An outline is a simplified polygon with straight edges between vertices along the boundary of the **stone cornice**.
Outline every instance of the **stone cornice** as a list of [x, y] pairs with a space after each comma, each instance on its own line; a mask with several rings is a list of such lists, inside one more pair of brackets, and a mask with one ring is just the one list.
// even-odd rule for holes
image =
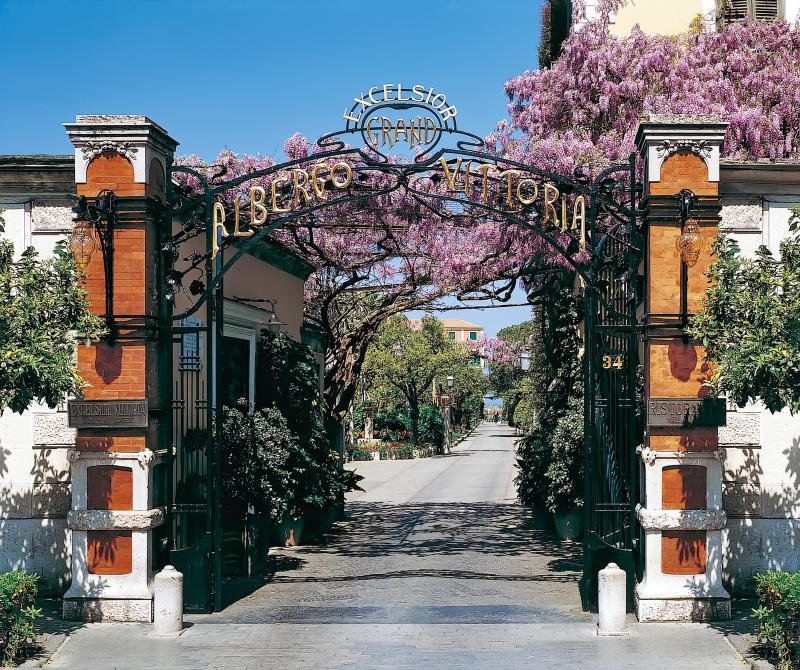
[[131, 510], [127, 511], [109, 510], [70, 510], [67, 515], [67, 526], [72, 530], [82, 531], [99, 530], [145, 530], [157, 527], [164, 523], [165, 517], [163, 509], [158, 508], [147, 510]]
[[637, 505], [637, 517], [645, 530], [719, 530], [725, 527], [727, 520], [726, 512], [722, 509], [714, 510], [651, 510]]

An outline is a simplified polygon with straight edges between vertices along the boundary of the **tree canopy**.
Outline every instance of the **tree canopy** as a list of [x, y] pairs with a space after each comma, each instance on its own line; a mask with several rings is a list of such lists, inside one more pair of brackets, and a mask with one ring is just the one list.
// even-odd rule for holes
[[707, 359], [714, 363], [711, 384], [714, 395], [726, 394], [740, 406], [759, 399], [773, 412], [788, 408], [794, 413], [800, 410], [800, 235], [798, 231], [800, 208], [795, 207], [793, 234], [780, 243], [780, 258], [775, 258], [768, 248], [762, 245], [753, 258], [742, 257], [734, 239], [721, 235], [714, 244], [716, 259], [709, 271], [709, 287], [702, 312], [692, 319], [690, 332], [705, 348]]
[[609, 34], [606, 21], [594, 21], [571, 33], [563, 46], [563, 54], [547, 69], [528, 71], [506, 82], [511, 123], [501, 122], [492, 137], [503, 153], [558, 172], [595, 174], [611, 162], [625, 160], [635, 149], [634, 141], [639, 119], [649, 114], [712, 114], [729, 123], [722, 154], [729, 158], [779, 158], [800, 156], [800, 30], [782, 20], [764, 21], [749, 20], [731, 24], [720, 31], [672, 36], [647, 35], [636, 27], [624, 38]]
[[52, 409], [70, 395], [80, 395], [84, 385], [77, 372], [76, 338], [89, 339], [98, 337], [102, 331], [102, 321], [89, 311], [87, 294], [80, 281], [80, 274], [72, 257], [61, 243], [51, 258], [41, 259], [32, 247], [25, 250], [15, 263], [13, 243], [0, 239], [0, 413], [6, 408], [22, 414], [33, 401], [44, 402]]
[[417, 323], [411, 322], [403, 315], [392, 317], [383, 322], [368, 350], [364, 367], [364, 375], [371, 400], [389, 402], [400, 400], [408, 404], [412, 431], [416, 438], [420, 404], [430, 397], [435, 378], [442, 384], [448, 374], [455, 376], [456, 371], [466, 367], [470, 354], [466, 348], [450, 341], [447, 337], [440, 321], [428, 315]]

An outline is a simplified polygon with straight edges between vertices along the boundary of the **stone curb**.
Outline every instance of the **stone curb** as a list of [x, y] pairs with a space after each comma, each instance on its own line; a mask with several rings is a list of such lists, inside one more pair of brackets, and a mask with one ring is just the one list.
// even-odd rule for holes
[[739, 633], [726, 633], [725, 638], [745, 665], [752, 670], [776, 670], [775, 666], [767, 660], [759, 658], [752, 654], [750, 650], [750, 643], [745, 636]]
[[471, 438], [476, 429], [479, 425], [474, 426], [470, 431], [466, 433], [453, 444], [453, 447], [457, 446], [469, 438]]
[[41, 668], [48, 664], [51, 660], [69, 640], [69, 633], [51, 633], [38, 636], [37, 642], [42, 648], [40, 652], [35, 656], [26, 660], [21, 664], [17, 666], [0, 666], [0, 670], [3, 670], [8, 667], [17, 670], [21, 669]]

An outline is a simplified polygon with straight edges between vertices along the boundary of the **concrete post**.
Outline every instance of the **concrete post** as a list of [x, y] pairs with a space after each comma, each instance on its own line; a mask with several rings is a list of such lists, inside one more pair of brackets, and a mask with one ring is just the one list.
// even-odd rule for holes
[[599, 614], [598, 635], [626, 635], [626, 573], [612, 562], [604, 569], [598, 572], [598, 602]]
[[154, 576], [154, 635], [176, 635], [183, 629], [183, 574], [178, 571], [171, 565], [166, 565], [163, 570]]

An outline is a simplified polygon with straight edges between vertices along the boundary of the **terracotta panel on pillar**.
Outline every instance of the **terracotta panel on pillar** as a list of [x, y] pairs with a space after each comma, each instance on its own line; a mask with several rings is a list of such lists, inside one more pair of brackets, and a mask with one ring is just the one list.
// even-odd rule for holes
[[715, 452], [718, 446], [718, 427], [696, 427], [683, 429], [655, 427], [650, 427], [648, 431], [648, 447], [654, 451], [691, 452]]
[[653, 340], [649, 343], [648, 360], [648, 397], [659, 398], [701, 398], [709, 395], [704, 383], [710, 378], [711, 370], [705, 361], [702, 347], [698, 346], [679, 338], [668, 340]]
[[679, 151], [667, 157], [662, 164], [659, 181], [649, 183], [649, 192], [654, 195], [673, 195], [688, 187], [697, 195], [718, 195], [718, 183], [708, 181], [708, 169], [705, 162], [700, 156], [688, 151]]
[[87, 531], [87, 566], [90, 574], [113, 575], [129, 574], [132, 570], [132, 536], [131, 531]]
[[662, 534], [662, 548], [661, 564], [663, 574], [682, 575], [690, 575], [701, 574], [706, 571], [706, 531], [668, 531], [664, 530]]
[[94, 197], [101, 191], [106, 189], [111, 190], [118, 196], [145, 196], [145, 184], [135, 182], [134, 169], [130, 161], [120, 154], [113, 152], [105, 152], [94, 158], [86, 168], [86, 183], [76, 183], [77, 194], [89, 197]]
[[87, 468], [87, 509], [96, 510], [133, 510], [133, 478], [131, 468], [116, 466], [104, 466], [94, 466]]
[[707, 493], [706, 489], [707, 481], [707, 470], [705, 466], [689, 465], [669, 465], [662, 468], [662, 509], [697, 510], [706, 508]]
[[648, 286], [648, 311], [653, 314], [674, 314], [680, 310], [680, 259], [676, 252], [676, 242], [680, 235], [680, 230], [675, 224], [653, 223], [649, 229], [647, 250], [648, 256], [648, 267], [650, 271], [647, 278]]

